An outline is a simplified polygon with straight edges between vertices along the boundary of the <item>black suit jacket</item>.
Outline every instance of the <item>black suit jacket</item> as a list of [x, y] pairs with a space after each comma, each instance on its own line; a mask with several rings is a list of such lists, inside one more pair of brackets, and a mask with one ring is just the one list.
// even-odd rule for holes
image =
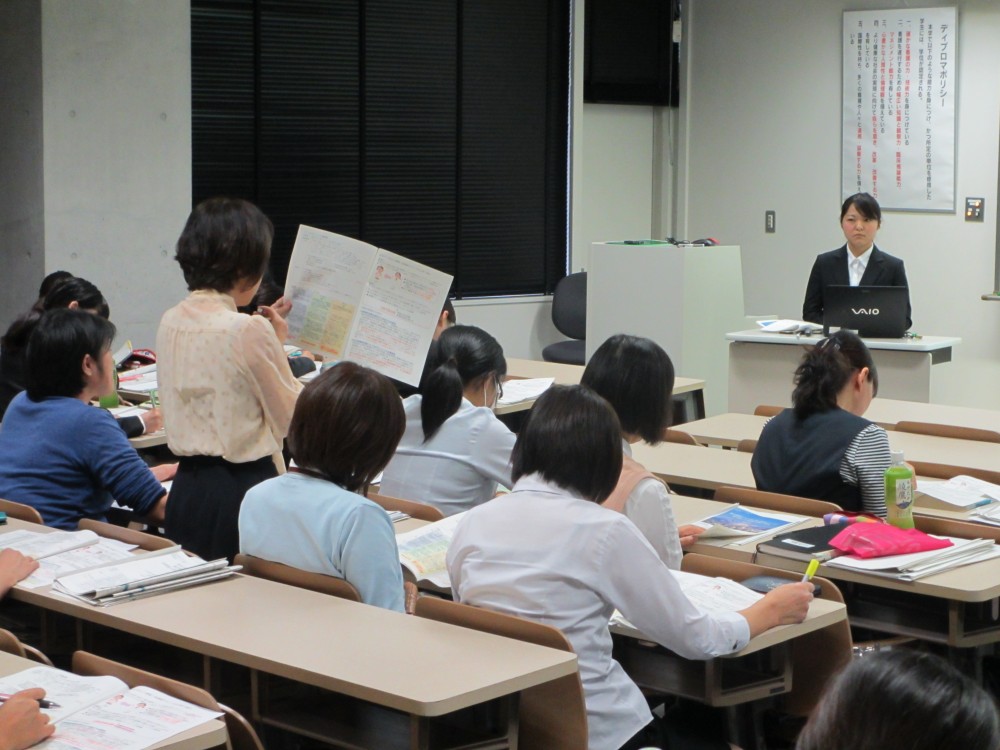
[[[823, 313], [825, 306], [825, 290], [828, 285], [848, 285], [850, 282], [847, 257], [849, 252], [846, 245], [841, 248], [817, 255], [810, 275], [803, 305], [803, 320], [819, 324], [823, 324]], [[868, 263], [860, 282], [861, 286], [897, 286], [908, 287], [903, 261], [874, 247]], [[908, 330], [912, 326], [910, 301], [907, 295], [906, 326]]]

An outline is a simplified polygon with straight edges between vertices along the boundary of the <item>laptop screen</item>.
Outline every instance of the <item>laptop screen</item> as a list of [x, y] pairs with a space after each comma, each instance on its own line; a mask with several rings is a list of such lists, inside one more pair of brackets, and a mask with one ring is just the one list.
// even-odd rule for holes
[[856, 330], [861, 337], [874, 338], [901, 338], [906, 330], [906, 312], [908, 297], [908, 287], [892, 286], [863, 286], [829, 285], [825, 288], [824, 301], [824, 330], [834, 327]]

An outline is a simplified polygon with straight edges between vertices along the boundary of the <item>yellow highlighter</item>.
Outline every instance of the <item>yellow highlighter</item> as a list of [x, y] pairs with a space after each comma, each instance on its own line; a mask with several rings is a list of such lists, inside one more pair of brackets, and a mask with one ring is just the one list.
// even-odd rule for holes
[[820, 565], [820, 561], [817, 559], [812, 559], [809, 563], [805, 572], [800, 582], [807, 582], [812, 579], [818, 569]]

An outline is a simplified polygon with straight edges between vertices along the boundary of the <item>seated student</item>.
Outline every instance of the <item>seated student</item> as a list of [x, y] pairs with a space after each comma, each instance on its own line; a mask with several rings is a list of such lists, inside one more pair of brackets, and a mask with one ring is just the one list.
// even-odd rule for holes
[[554, 386], [539, 398], [518, 438], [513, 455], [514, 484], [511, 493], [471, 510], [458, 525], [446, 556], [456, 600], [559, 627], [571, 642], [578, 657], [587, 711], [590, 750], [659, 746], [658, 729], [643, 694], [613, 659], [609, 620], [616, 608], [648, 637], [686, 658], [706, 659], [740, 650], [752, 637], [774, 626], [804, 620], [812, 596], [810, 584], [794, 583], [778, 587], [743, 612], [711, 614], [700, 610], [684, 596], [674, 576], [628, 517], [598, 505], [618, 483], [622, 467], [621, 428], [609, 404], [584, 386]]
[[194, 208], [177, 243], [176, 256], [191, 295], [163, 315], [157, 335], [158, 381], [170, 451], [181, 458], [166, 517], [166, 535], [202, 558], [232, 557], [239, 551], [238, 530], [239, 507], [248, 488], [278, 475], [284, 468], [281, 449], [302, 384], [293, 377], [282, 344], [287, 335], [287, 323], [274, 309], [262, 306], [260, 315], [241, 315], [236, 307], [248, 304], [257, 291], [269, 259], [274, 226], [258, 207], [242, 199], [210, 198]]
[[393, 525], [383, 508], [362, 496], [369, 484], [390, 459], [406, 424], [402, 404], [388, 377], [352, 362], [342, 362], [324, 372], [303, 389], [293, 415], [287, 440], [296, 465], [287, 473], [254, 486], [246, 494], [239, 515], [240, 550], [244, 553], [304, 570], [343, 578], [357, 589], [363, 602], [388, 609], [404, 611], [403, 583]]
[[[65, 272], [56, 272], [46, 277], [39, 291], [47, 290], [30, 310], [15, 321], [0, 342], [0, 419], [15, 395], [24, 389], [24, 355], [30, 335], [42, 314], [47, 310], [63, 308], [81, 309], [108, 319], [110, 313], [108, 304], [99, 289], [87, 280], [73, 276]], [[159, 409], [151, 409], [142, 416], [128, 416], [115, 419], [128, 437], [133, 437], [162, 428], [162, 418]]]
[[1000, 721], [994, 701], [984, 689], [940, 658], [929, 653], [900, 649], [854, 659], [826, 689], [825, 694], [798, 738], [795, 750], [972, 750], [995, 750], [1000, 747]]
[[516, 437], [492, 412], [502, 392], [502, 380], [506, 372], [506, 363], [500, 343], [482, 329], [470, 326], [457, 326], [443, 332], [431, 348], [419, 394], [405, 399], [406, 429], [394, 456], [384, 471], [380, 493], [434, 505], [446, 515], [452, 515], [487, 501], [496, 494], [498, 483], [510, 485], [510, 457]]
[[81, 518], [102, 519], [114, 499], [155, 523], [162, 520], [167, 493], [160, 482], [173, 476], [174, 465], [149, 470], [108, 412], [91, 406], [89, 402], [114, 390], [114, 365], [110, 347], [115, 334], [115, 326], [103, 318], [80, 310], [58, 309], [44, 313], [31, 335], [26, 353], [26, 390], [13, 399], [0, 428], [0, 497], [34, 507], [48, 526], [73, 530]]
[[669, 568], [680, 569], [682, 547], [691, 546], [704, 528], [688, 525], [678, 528], [674, 519], [667, 485], [632, 458], [631, 445], [641, 440], [652, 446], [661, 443], [671, 418], [674, 369], [668, 354], [653, 340], [619, 333], [608, 339], [595, 351], [582, 375], [581, 382], [609, 402], [618, 416], [622, 429], [623, 468], [616, 488], [602, 504], [627, 516], [641, 531]]
[[862, 417], [878, 390], [878, 376], [869, 350], [856, 334], [841, 330], [807, 350], [794, 376], [793, 408], [784, 410], [764, 426], [751, 461], [757, 489], [830, 501], [849, 511], [862, 511], [882, 516], [886, 515], [884, 473], [891, 463], [888, 437], [884, 429]]

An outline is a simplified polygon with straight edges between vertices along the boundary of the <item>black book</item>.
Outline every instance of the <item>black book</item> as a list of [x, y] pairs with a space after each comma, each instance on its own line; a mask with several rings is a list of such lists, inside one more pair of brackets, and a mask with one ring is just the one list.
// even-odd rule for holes
[[786, 558], [807, 561], [814, 559], [825, 561], [840, 553], [829, 544], [831, 540], [848, 526], [844, 524], [834, 524], [814, 527], [780, 534], [758, 544], [757, 553], [770, 554]]

